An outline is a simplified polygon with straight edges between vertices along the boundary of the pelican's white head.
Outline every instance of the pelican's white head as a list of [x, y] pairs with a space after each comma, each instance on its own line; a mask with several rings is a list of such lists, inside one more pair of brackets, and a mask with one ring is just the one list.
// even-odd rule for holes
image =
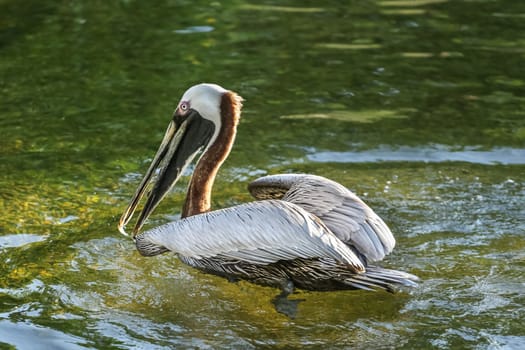
[[210, 144], [214, 142], [221, 127], [221, 109], [222, 97], [228, 91], [217, 84], [202, 83], [193, 86], [184, 93], [175, 111], [175, 115], [184, 116], [192, 110], [198, 113], [202, 117], [214, 123], [215, 129], [210, 141]]
[[[122, 216], [119, 225], [119, 230], [124, 233], [124, 226], [129, 222], [140, 200], [146, 191], [149, 184], [154, 183], [134, 229], [134, 235], [138, 232], [147, 218], [181, 176], [185, 168], [190, 164], [197, 154], [202, 154], [198, 164], [208, 166], [198, 174], [200, 179], [206, 179], [208, 184], [213, 182], [216, 172], [229, 153], [234, 139], [242, 105], [242, 98], [235, 93], [215, 84], [202, 83], [189, 88], [183, 95], [177, 107], [159, 148], [146, 174], [126, 210]], [[158, 176], [154, 175], [158, 170]]]
[[202, 117], [214, 122], [215, 126], [220, 126], [220, 108], [222, 97], [227, 90], [216, 84], [203, 83], [201, 84], [195, 85], [188, 89], [183, 95], [177, 107], [176, 114], [178, 112], [182, 114], [186, 111], [181, 108], [193, 109], [199, 113]]

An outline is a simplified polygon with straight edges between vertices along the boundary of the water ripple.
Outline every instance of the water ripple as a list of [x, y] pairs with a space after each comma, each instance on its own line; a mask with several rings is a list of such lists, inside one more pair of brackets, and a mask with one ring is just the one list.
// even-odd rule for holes
[[13, 234], [5, 235], [0, 237], [0, 248], [14, 248], [37, 242], [44, 241], [47, 237], [46, 235], [30, 234], [22, 233], [20, 234]]
[[525, 149], [505, 147], [500, 147], [489, 150], [482, 150], [475, 146], [465, 147], [461, 150], [456, 150], [451, 147], [444, 145], [437, 145], [416, 147], [410, 146], [402, 146], [394, 148], [390, 146], [384, 145], [376, 149], [372, 149], [361, 151], [347, 151], [343, 152], [329, 151], [315, 151], [307, 155], [308, 160], [315, 162], [365, 163], [372, 162], [425, 162], [430, 163], [453, 162], [462, 162], [491, 165], [495, 164], [512, 165], [521, 165], [525, 164]]

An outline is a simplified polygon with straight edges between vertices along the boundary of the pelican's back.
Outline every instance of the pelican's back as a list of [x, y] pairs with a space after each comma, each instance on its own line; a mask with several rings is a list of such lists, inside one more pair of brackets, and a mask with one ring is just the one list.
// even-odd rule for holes
[[278, 198], [295, 204], [316, 216], [341, 240], [353, 248], [369, 261], [376, 261], [381, 260], [392, 251], [395, 245], [395, 240], [389, 228], [375, 212], [350, 190], [336, 182], [319, 176], [303, 174], [286, 174], [282, 175], [273, 175], [262, 177], [250, 183], [249, 190], [256, 199]]

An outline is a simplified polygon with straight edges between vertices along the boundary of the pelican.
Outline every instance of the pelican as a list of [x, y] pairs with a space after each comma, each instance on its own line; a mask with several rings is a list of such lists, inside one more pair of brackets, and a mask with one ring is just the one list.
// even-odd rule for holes
[[[284, 299], [297, 288], [314, 291], [355, 289], [396, 291], [400, 286], [414, 287], [418, 278], [412, 274], [375, 266], [370, 263], [381, 260], [394, 249], [395, 240], [389, 228], [377, 214], [352, 192], [340, 184], [320, 176], [304, 174], [285, 174], [264, 176], [250, 183], [248, 189], [256, 201], [212, 211], [211, 206], [212, 187], [219, 169], [231, 151], [240, 117], [243, 100], [239, 95], [218, 85], [203, 83], [190, 88], [182, 95], [159, 148], [149, 168], [121, 218], [118, 227], [119, 231], [126, 235], [125, 227], [131, 219], [142, 197], [147, 191], [147, 198], [132, 231], [137, 250], [144, 256], [153, 256], [170, 251], [176, 253], [181, 261], [202, 271], [224, 277], [232, 281], [244, 280], [281, 289], [280, 299]], [[190, 180], [180, 219], [140, 233], [143, 224], [197, 156], [199, 155]]]

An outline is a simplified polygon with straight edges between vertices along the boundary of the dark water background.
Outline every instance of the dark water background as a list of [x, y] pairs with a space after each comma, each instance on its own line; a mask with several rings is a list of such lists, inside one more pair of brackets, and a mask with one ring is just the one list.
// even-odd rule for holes
[[[258, 2], [230, 1], [0, 1], [0, 348], [110, 348], [319, 348], [434, 348], [517, 349], [525, 346], [525, 1], [449, 1], [439, 0]], [[298, 293], [297, 297], [305, 299], [293, 321], [275, 312], [270, 302], [277, 290], [244, 283], [235, 284], [194, 271], [170, 255], [149, 259], [138, 256], [130, 240], [116, 232], [117, 221], [157, 147], [177, 101], [188, 87], [201, 81], [216, 82], [241, 94], [246, 101], [236, 145], [220, 173], [214, 189], [213, 207], [220, 208], [251, 200], [245, 188], [249, 181], [261, 175], [283, 172], [310, 172], [337, 180], [364, 198], [388, 222], [399, 244], [382, 265], [406, 270], [423, 278], [420, 287], [412, 292], [396, 294], [362, 292]], [[165, 222], [178, 214], [184, 191], [183, 185], [154, 213], [150, 226]]]

